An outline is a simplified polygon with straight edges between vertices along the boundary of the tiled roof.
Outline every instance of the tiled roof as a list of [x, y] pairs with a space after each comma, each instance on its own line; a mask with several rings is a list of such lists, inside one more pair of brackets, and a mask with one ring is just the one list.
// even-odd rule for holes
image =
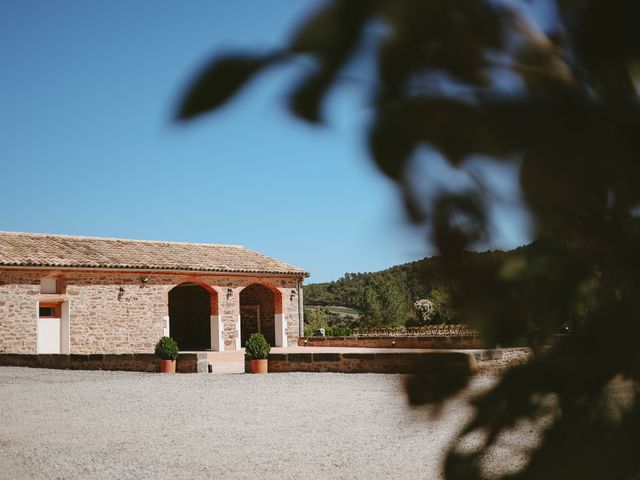
[[278, 274], [308, 276], [304, 270], [238, 245], [228, 245], [170, 242], [43, 234], [8, 232], [0, 232], [0, 266], [16, 266], [66, 268], [84, 268], [142, 270], [172, 270], [202, 272]]

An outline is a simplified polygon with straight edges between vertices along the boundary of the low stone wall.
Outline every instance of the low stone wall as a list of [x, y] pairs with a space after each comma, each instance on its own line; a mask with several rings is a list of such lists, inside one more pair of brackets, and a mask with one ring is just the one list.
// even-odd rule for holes
[[[0, 366], [13, 366], [41, 368], [87, 370], [115, 370], [126, 371], [159, 372], [159, 359], [153, 354], [91, 354], [87, 355], [77, 354], [66, 355], [56, 354], [0, 354]], [[206, 373], [208, 369], [207, 354], [180, 354], [176, 367], [178, 373]]]
[[505, 371], [523, 364], [531, 360], [533, 355], [530, 348], [522, 347], [509, 348], [490, 350], [478, 350], [472, 352], [477, 362], [479, 375], [497, 375], [505, 372]]
[[[407, 373], [432, 374], [446, 372], [450, 375], [457, 376], [469, 376], [475, 374], [477, 370], [477, 364], [474, 355], [464, 352], [386, 352], [384, 353], [281, 353], [269, 355], [269, 372], [326, 372], [349, 373]], [[248, 359], [245, 363], [245, 371], [250, 371], [250, 365]]]
[[308, 337], [298, 339], [298, 346], [328, 347], [354, 347], [377, 348], [404, 348], [427, 349], [480, 349], [486, 347], [478, 336], [467, 336], [453, 335], [451, 336], [360, 336], [338, 337]]

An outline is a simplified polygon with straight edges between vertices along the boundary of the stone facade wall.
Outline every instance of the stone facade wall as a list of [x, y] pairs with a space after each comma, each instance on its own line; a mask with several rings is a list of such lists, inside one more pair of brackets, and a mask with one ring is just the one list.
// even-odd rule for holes
[[[0, 269], [0, 353], [37, 353], [37, 314], [38, 302], [66, 302], [69, 306], [70, 332], [70, 354], [83, 354], [150, 353], [167, 326], [168, 312], [168, 293], [174, 286], [187, 282], [206, 285], [217, 293], [218, 309], [222, 325], [225, 350], [235, 350], [237, 345], [239, 316], [239, 295], [244, 288], [254, 283], [265, 284], [281, 292], [283, 312], [287, 323], [286, 330], [289, 344], [296, 345], [298, 337], [297, 277], [175, 274], [151, 272], [72, 271]], [[55, 276], [58, 280], [58, 294], [40, 294], [40, 279], [45, 276]]]
[[4, 274], [0, 275], [0, 352], [29, 353], [35, 353], [37, 348], [37, 332], [38, 296], [40, 292], [40, 279], [32, 274], [23, 272], [15, 272], [8, 276]]

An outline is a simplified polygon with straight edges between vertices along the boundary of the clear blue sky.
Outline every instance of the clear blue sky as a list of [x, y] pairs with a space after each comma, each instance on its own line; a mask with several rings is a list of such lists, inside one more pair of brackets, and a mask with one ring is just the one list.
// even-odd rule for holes
[[[369, 112], [358, 84], [347, 85], [332, 96], [328, 111], [328, 126], [315, 128], [293, 121], [281, 105], [295, 74], [291, 69], [264, 76], [220, 113], [184, 126], [171, 122], [178, 98], [205, 60], [217, 52], [283, 46], [295, 26], [319, 2], [298, 0], [170, 1], [3, 0], [0, 4], [0, 159], [2, 167], [0, 230], [40, 232], [162, 240], [241, 244], [310, 270], [312, 282], [334, 280], [346, 272], [374, 271], [429, 255], [423, 236], [405, 225], [401, 205], [393, 186], [376, 171], [366, 155], [362, 130]], [[524, 238], [513, 233], [500, 246], [516, 245]]]

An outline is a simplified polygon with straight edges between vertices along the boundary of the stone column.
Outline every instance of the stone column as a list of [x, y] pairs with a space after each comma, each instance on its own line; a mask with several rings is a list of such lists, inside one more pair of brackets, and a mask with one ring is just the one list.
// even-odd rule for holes
[[230, 287], [221, 287], [219, 296], [220, 302], [220, 320], [222, 327], [222, 343], [224, 346], [224, 350], [238, 350], [240, 347], [240, 319], [239, 296], [239, 289]]
[[275, 336], [275, 347], [287, 347], [286, 322], [283, 305], [285, 296], [283, 289], [278, 288], [279, 295], [275, 295], [275, 314], [274, 318]]

